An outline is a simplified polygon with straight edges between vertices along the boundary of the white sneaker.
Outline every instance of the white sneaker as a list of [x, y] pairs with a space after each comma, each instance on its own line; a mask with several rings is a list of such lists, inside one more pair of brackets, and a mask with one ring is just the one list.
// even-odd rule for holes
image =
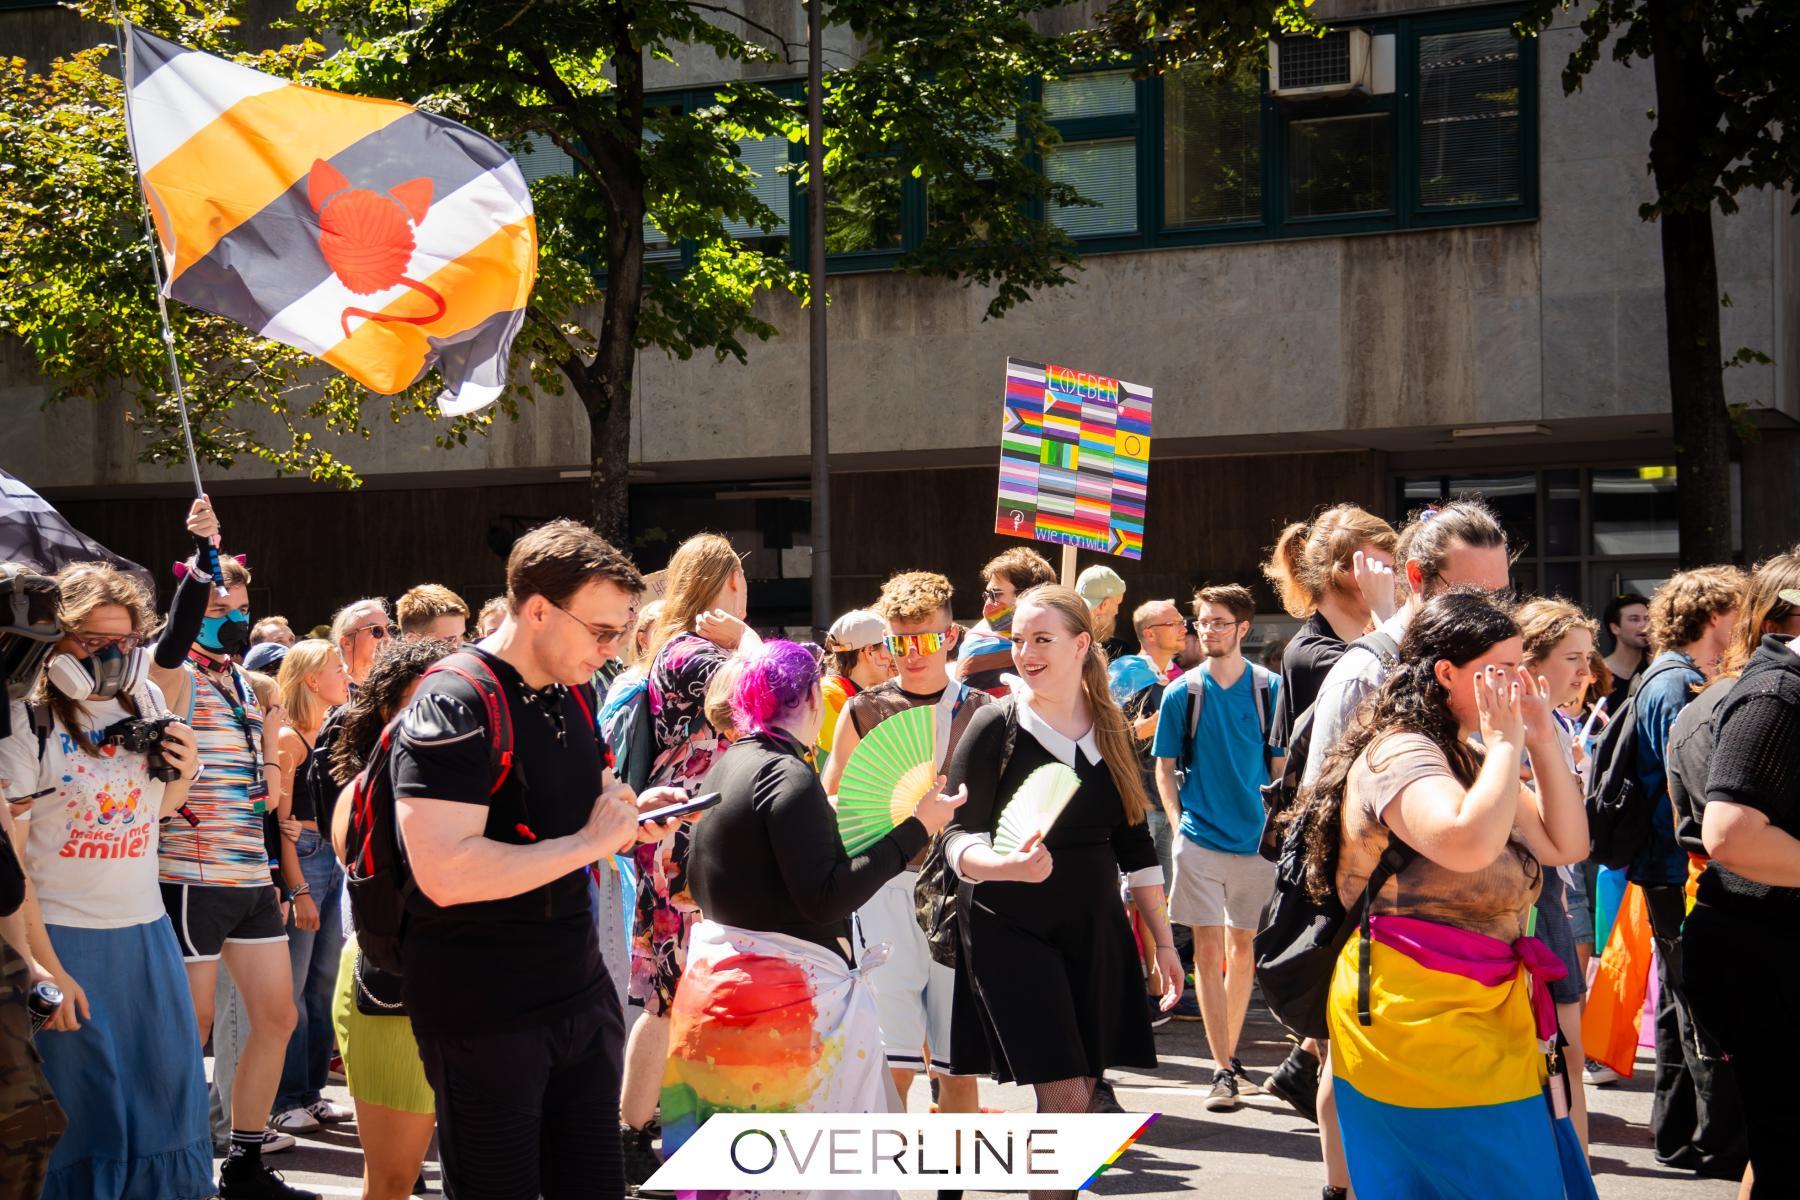
[[270, 1120], [270, 1129], [285, 1134], [305, 1134], [319, 1131], [321, 1127], [320, 1119], [315, 1114], [302, 1106], [283, 1111]]
[[271, 1128], [265, 1130], [262, 1150], [265, 1154], [291, 1150], [296, 1144], [296, 1139], [289, 1134]]
[[310, 1114], [318, 1122], [326, 1124], [336, 1124], [349, 1120], [353, 1115], [353, 1111], [324, 1098], [306, 1107], [304, 1111]]
[[1607, 1065], [1589, 1059], [1585, 1064], [1582, 1074], [1583, 1081], [1588, 1085], [1597, 1086], [1611, 1085], [1620, 1082], [1621, 1076]]

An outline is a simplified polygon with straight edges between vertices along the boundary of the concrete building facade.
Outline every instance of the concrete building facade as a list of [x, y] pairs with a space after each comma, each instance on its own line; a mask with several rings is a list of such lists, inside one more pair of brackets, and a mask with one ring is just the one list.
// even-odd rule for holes
[[[1061, 214], [1084, 252], [1078, 281], [991, 321], [981, 292], [892, 270], [888, 243], [835, 258], [830, 311], [835, 594], [842, 607], [868, 601], [885, 573], [908, 566], [944, 570], [963, 587], [958, 613], [975, 611], [979, 564], [1008, 543], [992, 533], [1003, 360], [1051, 361], [1151, 385], [1157, 393], [1144, 560], [1114, 563], [1141, 599], [1229, 579], [1249, 583], [1281, 524], [1345, 499], [1396, 519], [1427, 498], [1479, 489], [1502, 510], [1521, 552], [1516, 583], [1601, 606], [1618, 590], [1655, 583], [1675, 562], [1674, 477], [1658, 233], [1637, 211], [1653, 195], [1647, 172], [1651, 71], [1603, 64], [1576, 95], [1564, 97], [1559, 74], [1579, 34], [1567, 20], [1534, 40], [1514, 37], [1509, 6], [1320, 0], [1314, 14], [1341, 31], [1368, 90], [1327, 98], [1224, 93], [1222, 85], [1101, 73], [1048, 84], [1043, 97], [1066, 140], [1044, 166], [1103, 203]], [[498, 545], [535, 519], [583, 512], [586, 423], [571, 397], [546, 397], [483, 440], [451, 452], [433, 448], [429, 425], [382, 426], [374, 440], [341, 450], [368, 479], [362, 494], [334, 494], [248, 466], [214, 485], [231, 537], [262, 563], [266, 600], [309, 625], [345, 599], [436, 578], [478, 599], [499, 588]], [[800, 623], [807, 578], [807, 337], [804, 310], [783, 295], [760, 306], [780, 335], [750, 347], [748, 365], [642, 355], [633, 432], [633, 529], [638, 555], [651, 568], [688, 532], [720, 528], [749, 550], [754, 602], [770, 623]], [[1753, 346], [1776, 361], [1728, 371], [1727, 392], [1756, 428], [1734, 467], [1742, 553], [1750, 558], [1791, 544], [1800, 485], [1800, 339], [1795, 302], [1800, 253], [1789, 197], [1757, 192], [1716, 222], [1726, 347]], [[50, 494], [95, 537], [150, 563], [179, 552], [180, 474], [139, 463], [121, 404], [40, 409], [48, 389], [15, 345], [0, 344], [0, 463]], [[0, 6], [0, 44], [28, 33], [39, 56], [73, 35], [67, 13]], [[659, 67], [658, 93], [680, 98], [719, 82], [709, 63]], [[759, 22], [804, 31], [798, 3], [748, 0]], [[1287, 76], [1332, 66], [1294, 55]], [[797, 191], [772, 190], [802, 223]]]

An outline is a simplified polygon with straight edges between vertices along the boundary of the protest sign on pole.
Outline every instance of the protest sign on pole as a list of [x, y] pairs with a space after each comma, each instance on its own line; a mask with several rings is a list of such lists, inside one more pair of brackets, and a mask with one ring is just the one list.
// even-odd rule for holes
[[1008, 358], [1006, 367], [996, 532], [1064, 546], [1064, 575], [1072, 578], [1073, 552], [1085, 550], [1141, 560], [1143, 549], [1153, 392], [1149, 387], [1062, 366]]

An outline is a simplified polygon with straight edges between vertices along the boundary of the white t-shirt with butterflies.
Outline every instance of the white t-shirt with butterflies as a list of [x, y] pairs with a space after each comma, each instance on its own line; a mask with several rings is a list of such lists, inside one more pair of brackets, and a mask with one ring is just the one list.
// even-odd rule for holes
[[[132, 715], [119, 700], [84, 702], [81, 732], [98, 753], [88, 754], [59, 722], [52, 724], [40, 762], [38, 737], [23, 703], [12, 703], [12, 735], [0, 743], [0, 788], [12, 800], [51, 788], [31, 802], [26, 827], [24, 866], [35, 890], [45, 924], [95, 929], [122, 928], [151, 922], [165, 915], [158, 884], [158, 814], [166, 785], [151, 778], [146, 756], [99, 744], [104, 729]], [[164, 699], [152, 683], [145, 682], [140, 706], [153, 713], [164, 711]]]

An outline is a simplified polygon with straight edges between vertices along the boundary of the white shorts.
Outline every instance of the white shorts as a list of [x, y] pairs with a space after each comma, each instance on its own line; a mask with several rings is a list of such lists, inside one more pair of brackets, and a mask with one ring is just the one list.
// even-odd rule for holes
[[887, 961], [866, 975], [875, 996], [884, 1050], [890, 1067], [920, 1070], [928, 1063], [942, 1073], [949, 1070], [951, 1020], [953, 1007], [954, 971], [934, 961], [916, 917], [914, 894], [917, 873], [909, 870], [888, 881], [857, 913], [863, 944], [871, 948], [884, 942], [892, 948]]
[[1225, 927], [1255, 930], [1260, 926], [1262, 913], [1273, 893], [1277, 866], [1256, 853], [1232, 854], [1210, 849], [1184, 836], [1176, 836], [1174, 850], [1174, 876], [1169, 905], [1170, 921], [1195, 928]]

